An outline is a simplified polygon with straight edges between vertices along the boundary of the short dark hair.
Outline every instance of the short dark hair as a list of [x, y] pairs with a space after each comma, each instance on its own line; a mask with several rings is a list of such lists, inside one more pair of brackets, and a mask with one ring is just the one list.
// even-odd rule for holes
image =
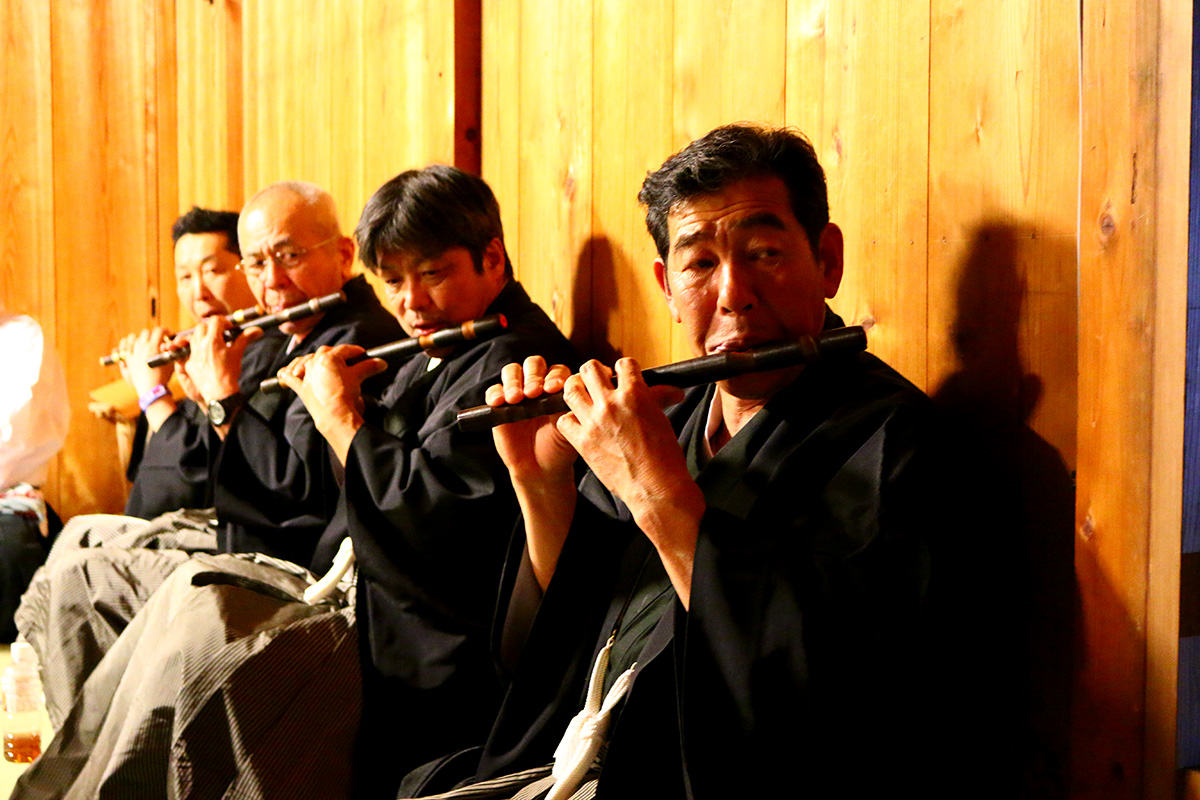
[[225, 249], [240, 256], [237, 226], [239, 216], [237, 212], [206, 209], [194, 205], [190, 210], [178, 218], [173, 224], [171, 229], [173, 244], [178, 242], [181, 237], [188, 234], [219, 233], [226, 235]]
[[667, 215], [680, 203], [698, 196], [717, 192], [735, 182], [746, 178], [772, 176], [780, 178], [787, 189], [793, 213], [805, 231], [813, 252], [817, 253], [819, 237], [829, 221], [828, 195], [824, 172], [808, 139], [794, 129], [768, 128], [746, 123], [735, 123], [716, 128], [666, 160], [659, 169], [648, 174], [637, 197], [646, 208], [646, 226], [664, 263], [669, 250]]
[[[385, 183], [367, 201], [355, 231], [361, 261], [370, 271], [378, 273], [380, 255], [395, 253], [415, 253], [423, 259], [436, 258], [452, 247], [464, 247], [470, 252], [477, 271], [482, 272], [484, 251], [493, 239], [504, 241], [499, 205], [489, 185], [481, 178], [451, 166], [433, 165], [423, 169], [405, 171]], [[512, 277], [512, 265], [505, 249], [505, 276]]]

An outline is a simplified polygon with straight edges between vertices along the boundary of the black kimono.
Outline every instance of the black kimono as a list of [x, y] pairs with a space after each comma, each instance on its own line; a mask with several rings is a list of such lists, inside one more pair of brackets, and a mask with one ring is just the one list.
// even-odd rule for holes
[[[909, 716], [918, 701], [923, 604], [928, 575], [925, 509], [933, 488], [927, 469], [931, 447], [930, 402], [918, 390], [877, 359], [865, 354], [845, 361], [811, 364], [707, 463], [701, 449], [714, 387], [695, 389], [669, 413], [708, 507], [699, 528], [689, 612], [678, 603], [654, 550], [625, 509], [590, 473], [583, 481], [576, 515], [551, 583], [532, 617], [519, 624], [503, 602], [496, 617], [506, 651], [514, 639], [523, 644], [501, 708], [473, 780], [490, 778], [549, 763], [570, 719], [581, 709], [591, 666], [611, 633], [616, 637], [607, 683], [636, 660], [636, 678], [613, 720], [597, 788], [600, 797], [856, 797], [877, 786], [911, 786], [914, 747], [925, 741], [917, 716]], [[522, 560], [524, 537], [519, 530], [505, 575], [505, 599], [511, 596]], [[446, 789], [456, 778], [453, 764], [426, 785], [405, 785], [424, 794]]]
[[[149, 435], [145, 415], [138, 417], [133, 450], [127, 470], [127, 478], [133, 482], [124, 514], [149, 520], [176, 509], [197, 509], [211, 507], [210, 470], [220, 442], [204, 411], [191, 400], [186, 398], [179, 402], [176, 409], [153, 435]], [[245, 364], [239, 380], [240, 390], [249, 397], [263, 379], [271, 376], [266, 370], [285, 347], [289, 338], [277, 330], [272, 330], [246, 348]]]
[[[340, 495], [328, 447], [298, 396], [286, 391], [268, 395], [261, 393], [251, 395], [245, 408], [236, 415], [216, 460], [213, 499], [222, 528], [220, 538], [224, 552], [259, 552], [306, 566], [311, 562], [316, 543], [332, 517]], [[329, 311], [292, 352], [263, 353], [244, 360], [243, 370], [271, 376], [295, 358], [315, 351], [319, 346], [352, 343], [368, 348], [404, 338], [404, 332], [394, 318], [383, 308], [365, 278], [357, 276], [344, 285], [348, 303]], [[365, 382], [363, 391], [369, 395], [384, 387], [395, 372], [395, 367]]]
[[[505, 314], [510, 327], [492, 340], [462, 345], [436, 365], [424, 353], [405, 363], [385, 397], [351, 443], [345, 471], [344, 503], [358, 568], [357, 608], [364, 675], [364, 735], [358, 764], [379, 766], [381, 788], [362, 787], [357, 796], [394, 794], [404, 770], [446, 750], [477, 743], [488, 731], [501, 695], [488, 650], [488, 631], [516, 502], [505, 468], [497, 454], [489, 431], [464, 433], [455, 422], [457, 411], [483, 403], [486, 387], [498, 382], [502, 366], [539, 353], [550, 363], [576, 363], [573, 349], [547, 316], [515, 281], [509, 281], [486, 312]], [[321, 563], [336, 545], [339, 531], [332, 525], [317, 558]]]

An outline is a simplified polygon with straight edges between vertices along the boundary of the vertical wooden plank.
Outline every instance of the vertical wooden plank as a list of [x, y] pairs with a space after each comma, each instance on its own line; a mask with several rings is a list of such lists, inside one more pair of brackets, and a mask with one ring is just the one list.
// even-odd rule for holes
[[[520, 71], [514, 65], [519, 64], [522, 37], [521, 24], [522, 4], [508, 0], [484, 0], [482, 14], [482, 37], [483, 57], [481, 103], [481, 148], [482, 174], [492, 188], [501, 206], [507, 248], [515, 263], [520, 252], [520, 188], [518, 157], [520, 152]], [[521, 276], [521, 265], [516, 263], [517, 275]]]
[[[50, 10], [46, 4], [33, 0], [16, 0], [0, 5], [0, 150], [0, 299], [9, 311], [31, 315], [41, 323], [48, 347], [62, 351], [57, 334], [57, 312], [54, 299], [57, 274], [54, 244], [55, 219], [54, 214], [50, 61]], [[62, 455], [52, 460], [44, 489], [50, 504], [61, 511], [59, 480]]]
[[[778, 125], [785, 123], [787, 0], [676, 0], [674, 15], [674, 63], [673, 102], [674, 150], [679, 149], [719, 125], [737, 121], [749, 121]], [[695, 356], [681, 331], [676, 329], [672, 335], [672, 360]]]
[[455, 0], [453, 24], [454, 38], [454, 148], [454, 165], [473, 174], [480, 174], [482, 168], [480, 139], [481, 111], [482, 29], [482, 0]]
[[[390, 45], [387, 31], [365, 25], [364, 15], [367, 4], [355, 4], [347, 7], [331, 6], [328, 21], [328, 46], [334, 57], [335, 67], [331, 75], [330, 119], [331, 141], [331, 157], [330, 182], [325, 188], [335, 197], [343, 232], [352, 233], [365, 198], [364, 165], [370, 148], [365, 140], [364, 83], [365, 73], [378, 67], [371, 60], [372, 52], [363, 49], [365, 30], [371, 30], [375, 35], [369, 38], [383, 40], [386, 46]], [[354, 54], [354, 58], [338, 58], [337, 54]]]
[[[989, 360], [991, 374], [993, 398], [1005, 397], [1012, 420], [1019, 418], [1056, 448], [1069, 465], [1074, 462], [1075, 416], [1075, 236], [1078, 146], [1078, 26], [1072, 1], [1060, 0], [1013, 3], [934, 0], [930, 68], [930, 385], [941, 385], [973, 355], [979, 365]], [[986, 313], [977, 303], [969, 314], [967, 294], [982, 288], [994, 293], [992, 312], [1004, 301], [1011, 314]], [[986, 252], [978, 247], [978, 233], [985, 230], [994, 251], [1013, 261], [967, 261], [968, 255]], [[968, 339], [991, 351], [964, 352], [962, 346]]]
[[455, 77], [454, 70], [455, 47], [454, 10], [451, 5], [417, 0], [408, 0], [403, 3], [373, 3], [365, 25], [379, 41], [366, 44], [368, 54], [364, 85], [364, 122], [368, 194], [384, 182], [405, 169], [421, 167], [433, 162], [449, 164], [454, 160], [455, 103], [454, 96]]
[[515, 262], [519, 277], [532, 296], [572, 340], [585, 347], [590, 346], [590, 259], [584, 244], [591, 233], [592, 195], [592, 7], [589, 0], [523, 0], [520, 75], [519, 225], [521, 249]]
[[240, 0], [224, 0], [220, 21], [215, 26], [214, 37], [219, 44], [214, 49], [216, 54], [213, 75], [224, 75], [223, 109], [224, 129], [215, 133], [223, 141], [222, 156], [226, 161], [221, 187], [213, 189], [211, 202], [219, 207], [239, 211], [246, 197], [244, 193], [244, 131], [245, 127], [243, 98], [244, 84], [243, 57], [243, 12]]
[[1152, 460], [1166, 456], [1154, 451], [1159, 415], [1170, 406], [1158, 393], [1157, 337], [1163, 316], [1158, 281], [1169, 275], [1155, 255], [1159, 221], [1156, 214], [1158, 96], [1159, 2], [1155, 0], [1085, 0], [1083, 7], [1082, 173], [1080, 231], [1079, 398], [1076, 567], [1082, 595], [1084, 651], [1074, 704], [1073, 771], [1077, 796], [1120, 799], [1143, 796], [1146, 758], [1147, 642], [1151, 508]]
[[190, 310], [181, 311], [175, 289], [173, 247], [168, 231], [178, 208], [177, 79], [175, 3], [170, 0], [158, 0], [144, 5], [148, 35], [145, 50], [145, 68], [152, 81], [152, 99], [147, 102], [146, 115], [147, 144], [146, 153], [147, 194], [153, 201], [147, 210], [147, 227], [150, 238], [148, 260], [156, 267], [155, 290], [157, 322], [175, 330], [180, 330], [183, 317], [191, 321]]
[[217, 3], [177, 3], [175, 58], [177, 73], [178, 200], [177, 211], [182, 212], [195, 205], [211, 208], [239, 210], [242, 199], [242, 185], [241, 6], [233, 0]]
[[0, 55], [0, 202], [4, 203], [0, 219], [0, 297], [9, 311], [30, 314], [40, 321], [49, 342], [55, 343], [55, 319], [54, 292], [55, 279], [53, 195], [53, 165], [51, 149], [50, 8], [35, 0], [25, 0], [0, 5], [0, 38], [4, 43]]
[[785, 121], [785, 97], [787, 0], [676, 0], [674, 18], [674, 108], [675, 142], [677, 149], [719, 125], [740, 120], [747, 120], [779, 125]]
[[590, 295], [593, 308], [591, 340], [594, 353], [610, 364], [614, 356], [631, 355], [646, 367], [670, 362], [672, 320], [653, 275], [654, 245], [647, 232], [637, 194], [646, 173], [658, 167], [672, 151], [672, 31], [673, 5], [671, 0], [595, 2], [594, 59], [593, 234], [584, 242], [591, 268]]
[[1074, 625], [1072, 491], [1069, 470], [1075, 461], [1076, 393], [1076, 226], [1079, 171], [1078, 8], [1069, 0], [981, 1], [933, 0], [930, 7], [928, 340], [930, 392], [966, 426], [980, 464], [981, 500], [996, 508], [975, 530], [988, 543], [977, 546], [978, 617], [996, 652], [988, 678], [1000, 678], [990, 696], [999, 700], [995, 728], [1008, 733], [996, 740], [999, 785], [1021, 782], [1020, 796], [1037, 787], [1066, 786], [1070, 723], [1068, 700], [1074, 651], [1068, 646]]
[[65, 516], [84, 511], [119, 510], [124, 493], [111, 426], [86, 412], [85, 388], [112, 379], [97, 363], [96, 353], [114, 344], [123, 333], [144, 325], [149, 313], [147, 298], [157, 290], [157, 266], [153, 261], [159, 234], [149, 222], [158, 198], [148, 190], [147, 165], [154, 163], [149, 148], [154, 136], [146, 110], [154, 101], [155, 83], [148, 73], [145, 49], [154, 39], [143, 4], [131, 1], [108, 3], [83, 1], [51, 5], [51, 47], [55, 214], [72, 224], [55, 226], [55, 250], [58, 263], [88, 266], [71, 270], [71, 279], [56, 283], [59, 340], [92, 343], [91, 347], [68, 348], [62, 352], [67, 382], [72, 392], [72, 426], [63, 461], [61, 512]]
[[929, 109], [929, 3], [909, 0], [859, 0], [834, 4], [824, 0], [794, 0], [788, 5], [787, 122], [809, 135], [827, 172], [832, 219], [842, 227], [846, 243], [846, 269], [841, 290], [831, 305], [850, 323], [870, 325], [871, 349], [915, 383], [926, 388], [926, 229]]
[[1191, 171], [1192, 100], [1190, 78], [1193, 68], [1194, 5], [1183, 0], [1160, 0], [1157, 51], [1157, 121], [1154, 174], [1156, 291], [1154, 398], [1150, 476], [1151, 493], [1147, 627], [1145, 787], [1143, 797], [1167, 796], [1177, 788], [1176, 727], [1180, 661], [1180, 605], [1183, 498], [1183, 450], [1187, 347], [1188, 275], [1189, 228], [1189, 175]]

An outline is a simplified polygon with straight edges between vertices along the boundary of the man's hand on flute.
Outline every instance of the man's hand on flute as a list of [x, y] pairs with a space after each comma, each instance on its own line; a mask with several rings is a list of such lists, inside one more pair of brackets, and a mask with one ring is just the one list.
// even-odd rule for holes
[[[121, 358], [118, 364], [123, 378], [133, 387], [140, 399], [150, 397], [156, 386], [166, 387], [173, 372], [173, 365], [156, 368], [147, 365], [148, 359], [162, 351], [171, 339], [160, 326], [123, 337], [116, 349]], [[177, 407], [171, 393], [167, 392], [144, 408], [144, 412], [151, 433], [156, 432]]]
[[278, 372], [277, 376], [282, 384], [295, 391], [313, 419], [317, 429], [327, 441], [338, 459], [344, 466], [353, 437], [364, 423], [361, 385], [364, 380], [387, 369], [387, 362], [381, 359], [369, 359], [347, 366], [347, 360], [362, 355], [365, 351], [362, 347], [345, 344], [331, 347], [322, 345], [315, 353], [298, 358]]
[[654, 545], [682, 603], [687, 607], [690, 601], [691, 575], [699, 524], [706, 507], [702, 491], [689, 474], [677, 437], [662, 409], [682, 401], [683, 391], [669, 386], [648, 387], [634, 358], [621, 358], [616, 365], [617, 386], [612, 383], [613, 371], [593, 360], [584, 364], [564, 385], [563, 395], [571, 411], [559, 417], [556, 427], [585, 460], [591, 470], [603, 484], [626, 504], [638, 526]]
[[[238, 392], [242, 357], [247, 346], [262, 337], [263, 331], [258, 328], [247, 328], [232, 342], [224, 342], [224, 332], [233, 326], [221, 315], [202, 319], [187, 337], [191, 352], [180, 369], [181, 381], [189, 380], [202, 401], [202, 408], [210, 403], [227, 398]], [[231, 422], [216, 427], [223, 439]]]
[[[508, 470], [524, 517], [528, 551], [536, 580], [544, 591], [553, 575], [574, 512], [576, 499], [574, 467], [578, 454], [557, 429], [555, 416], [542, 416], [494, 427], [492, 431], [497, 450]], [[531, 356], [522, 364], [507, 364], [502, 371], [502, 383], [488, 387], [485, 398], [489, 406], [496, 407], [538, 397], [544, 394], [560, 392], [571, 371], [566, 365], [556, 365], [549, 369], [541, 356]]]

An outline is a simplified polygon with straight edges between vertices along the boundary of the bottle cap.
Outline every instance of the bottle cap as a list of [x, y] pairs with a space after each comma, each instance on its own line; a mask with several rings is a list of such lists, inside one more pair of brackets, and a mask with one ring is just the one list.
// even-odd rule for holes
[[38, 663], [37, 655], [30, 643], [22, 641], [12, 643], [10, 651], [14, 663], [19, 664], [30, 664], [36, 667]]

